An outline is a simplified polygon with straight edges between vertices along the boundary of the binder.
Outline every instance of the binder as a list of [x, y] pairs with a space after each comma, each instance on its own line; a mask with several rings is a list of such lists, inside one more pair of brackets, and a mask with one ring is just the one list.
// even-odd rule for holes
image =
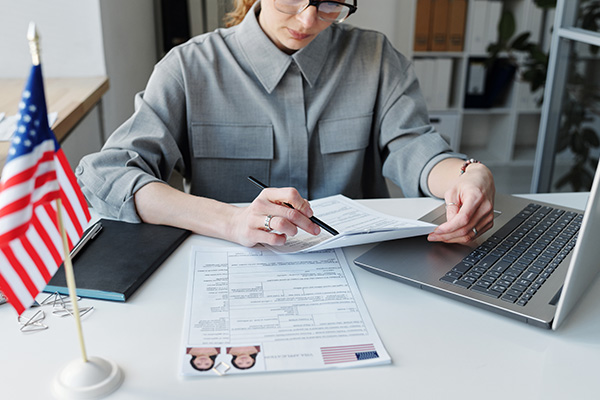
[[431, 13], [432, 0], [417, 0], [416, 16], [415, 21], [415, 35], [413, 47], [413, 51], [428, 51]]
[[[72, 260], [78, 296], [105, 300], [126, 301], [151, 275], [176, 248], [190, 235], [190, 231], [168, 226], [141, 223], [136, 224], [113, 220], [101, 219], [102, 230], [94, 239], [90, 240]], [[68, 294], [64, 266], [61, 266], [45, 288], [45, 292], [53, 293]]]
[[466, 0], [449, 0], [448, 25], [448, 51], [458, 52], [462, 52], [464, 48], [467, 3]]
[[466, 86], [464, 102], [464, 108], [484, 108], [488, 107], [485, 96], [487, 67], [486, 69], [486, 58], [470, 58], [468, 61], [468, 65]]
[[430, 33], [429, 38], [429, 47], [431, 51], [447, 51], [447, 38], [448, 14], [449, 0], [433, 0], [433, 3]]

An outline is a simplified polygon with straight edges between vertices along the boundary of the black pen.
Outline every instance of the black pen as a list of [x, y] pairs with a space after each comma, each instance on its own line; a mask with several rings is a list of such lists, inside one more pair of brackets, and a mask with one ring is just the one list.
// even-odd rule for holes
[[95, 238], [100, 232], [102, 228], [102, 225], [100, 221], [97, 221], [91, 228], [86, 231], [81, 239], [74, 247], [69, 254], [72, 260], [80, 251], [90, 240]]
[[[310, 220], [334, 236], [339, 234], [336, 230], [326, 224], [314, 216], [313, 215], [310, 219]], [[265, 185], [252, 176], [248, 176], [248, 179], [257, 186], [262, 189], [265, 189], [269, 187]], [[284, 202], [283, 204], [290, 208], [294, 209], [294, 208], [291, 204], [287, 203]]]

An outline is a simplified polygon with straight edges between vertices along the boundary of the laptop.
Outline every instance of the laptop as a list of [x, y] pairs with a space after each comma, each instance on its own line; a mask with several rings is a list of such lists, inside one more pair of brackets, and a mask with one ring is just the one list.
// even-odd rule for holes
[[[585, 211], [568, 208], [507, 195], [497, 195], [495, 199], [496, 216], [493, 227], [468, 245], [464, 245], [428, 242], [425, 236], [383, 242], [354, 260], [356, 265], [374, 273], [522, 321], [535, 326], [556, 330], [584, 293], [600, 269], [598, 242], [600, 235], [600, 163], [592, 185]], [[442, 205], [420, 219], [437, 224], [445, 222], [445, 207]]]

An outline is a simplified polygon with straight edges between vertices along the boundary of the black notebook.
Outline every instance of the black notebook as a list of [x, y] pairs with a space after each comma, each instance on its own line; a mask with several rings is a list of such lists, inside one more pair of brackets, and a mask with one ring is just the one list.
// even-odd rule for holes
[[[135, 224], [112, 220], [101, 219], [102, 229], [95, 238], [90, 240], [73, 259], [73, 266], [78, 296], [84, 297], [118, 301], [126, 301], [140, 286], [189, 235], [190, 231], [168, 226], [141, 223]], [[68, 294], [64, 266], [61, 266], [45, 288], [44, 292]]]

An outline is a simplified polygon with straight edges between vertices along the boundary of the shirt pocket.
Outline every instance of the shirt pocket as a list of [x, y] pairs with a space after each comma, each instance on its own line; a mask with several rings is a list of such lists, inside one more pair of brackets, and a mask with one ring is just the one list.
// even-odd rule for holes
[[257, 195], [256, 188], [247, 181], [247, 176], [252, 175], [264, 177], [269, 177], [270, 167], [274, 157], [274, 138], [272, 125], [242, 125], [193, 123], [191, 127], [191, 137], [193, 152], [192, 192], [200, 195], [227, 202], [243, 202], [252, 201]]
[[359, 198], [363, 196], [360, 184], [365, 166], [366, 152], [372, 140], [371, 130], [373, 114], [341, 119], [321, 120], [318, 125], [320, 154], [316, 163], [321, 173], [314, 179], [320, 181], [319, 184], [329, 188], [332, 193], [342, 193], [349, 197]]
[[333, 119], [323, 120], [319, 122], [319, 140], [322, 155], [363, 150], [367, 148], [369, 144], [372, 119], [372, 114], [363, 116], [340, 119]]

